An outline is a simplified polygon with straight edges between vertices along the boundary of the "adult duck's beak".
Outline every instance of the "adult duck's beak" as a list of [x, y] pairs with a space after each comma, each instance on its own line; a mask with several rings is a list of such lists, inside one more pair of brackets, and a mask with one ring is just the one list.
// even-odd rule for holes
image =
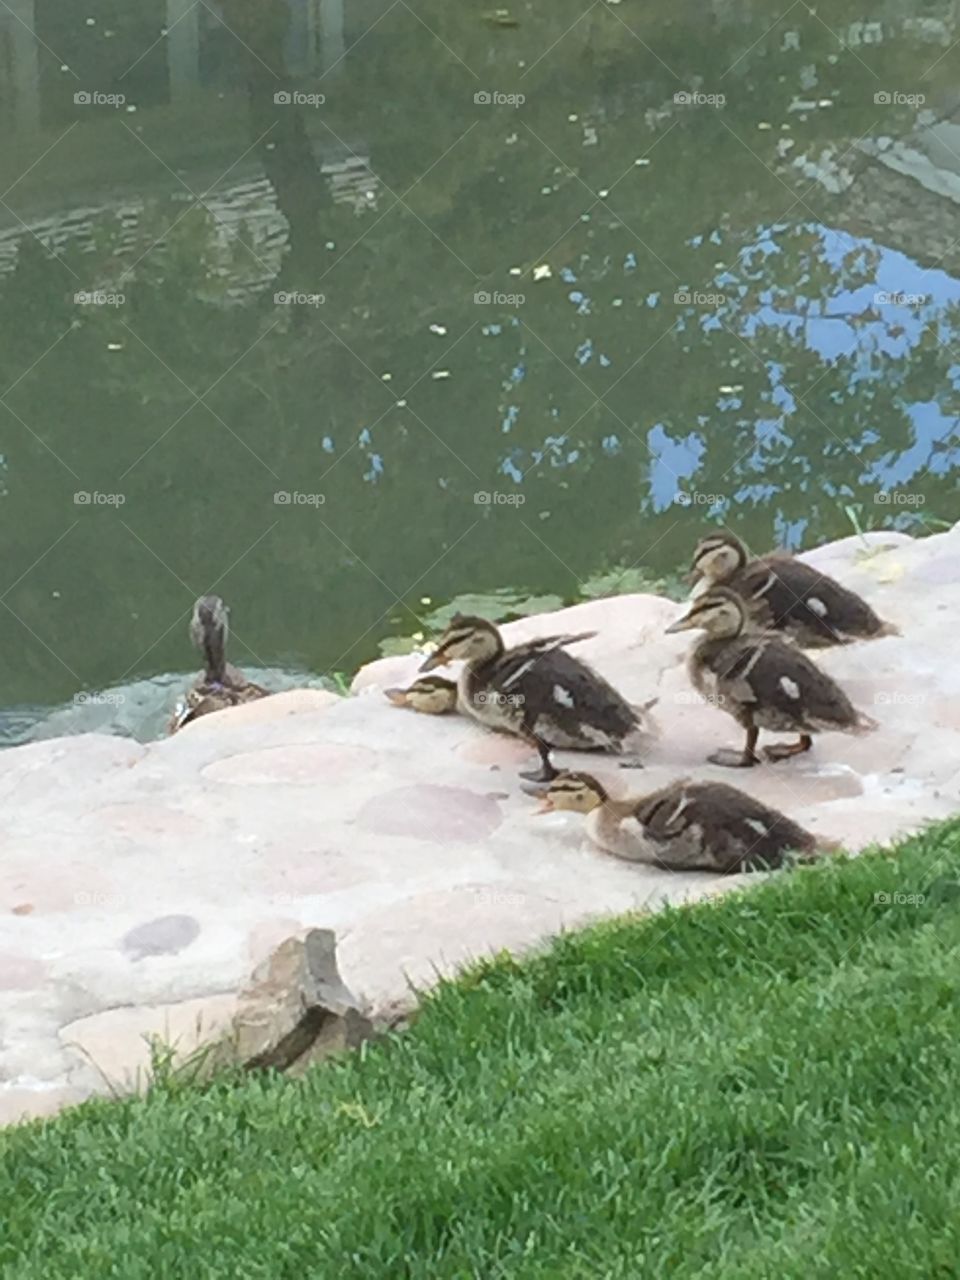
[[686, 630], [693, 629], [696, 625], [695, 621], [692, 621], [690, 614], [685, 614], [665, 629], [665, 634], [675, 634]]
[[396, 706], [405, 707], [409, 705], [408, 691], [400, 688], [389, 688], [384, 690], [384, 694], [389, 701]]

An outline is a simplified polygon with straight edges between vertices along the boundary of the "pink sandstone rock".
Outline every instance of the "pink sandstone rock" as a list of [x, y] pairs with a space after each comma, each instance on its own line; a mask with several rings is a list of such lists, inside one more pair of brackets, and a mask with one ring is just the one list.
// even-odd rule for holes
[[322, 711], [335, 706], [342, 700], [339, 695], [323, 690], [305, 688], [285, 691], [224, 711], [201, 716], [185, 725], [181, 733], [189, 730], [192, 735], [203, 733], [233, 732], [242, 725], [255, 725], [267, 723], [293, 715], [314, 711]]
[[[356, 675], [353, 698], [298, 691], [205, 718], [176, 735], [146, 746], [100, 734], [58, 739], [0, 752], [0, 1056], [0, 1120], [41, 1113], [107, 1088], [103, 1075], [130, 1087], [147, 1063], [143, 1032], [182, 1035], [187, 1046], [196, 1017], [225, 1019], [252, 969], [283, 941], [315, 927], [335, 930], [344, 982], [376, 1015], [410, 1006], [410, 987], [500, 945], [521, 951], [565, 928], [618, 912], [656, 909], [755, 882], [755, 878], [665, 872], [612, 859], [586, 844], [582, 821], [573, 813], [536, 819], [515, 775], [531, 759], [523, 744], [490, 734], [463, 716], [427, 717], [392, 707], [382, 689], [413, 680], [422, 657], [412, 656], [372, 663]], [[558, 751], [557, 763], [598, 773], [619, 791], [638, 795], [684, 775], [741, 785], [815, 831], [859, 850], [960, 810], [960, 671], [953, 652], [960, 629], [960, 532], [960, 527], [919, 541], [894, 533], [858, 539], [854, 537], [804, 557], [863, 593], [903, 634], [814, 656], [879, 724], [862, 739], [824, 733], [808, 756], [735, 774], [706, 762], [709, 751], [743, 742], [734, 720], [693, 695], [685, 668], [691, 637], [662, 634], [682, 606], [642, 594], [595, 601], [505, 626], [508, 643], [550, 633], [596, 629], [599, 635], [576, 648], [635, 703], [657, 698], [653, 713], [661, 732], [644, 753], [644, 769], [620, 769], [612, 758]]]

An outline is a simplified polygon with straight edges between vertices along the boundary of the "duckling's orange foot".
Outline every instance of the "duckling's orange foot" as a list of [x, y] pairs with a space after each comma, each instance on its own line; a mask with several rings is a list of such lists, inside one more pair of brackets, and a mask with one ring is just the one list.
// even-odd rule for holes
[[729, 748], [723, 748], [709, 755], [708, 761], [719, 766], [741, 768], [751, 767], [760, 763], [760, 759], [754, 752]]

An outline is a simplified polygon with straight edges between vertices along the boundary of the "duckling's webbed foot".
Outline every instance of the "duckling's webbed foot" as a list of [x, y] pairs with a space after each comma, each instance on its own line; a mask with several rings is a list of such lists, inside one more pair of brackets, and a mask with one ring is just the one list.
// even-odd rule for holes
[[813, 744], [812, 736], [804, 734], [800, 736], [797, 742], [792, 744], [774, 744], [765, 748], [764, 752], [765, 758], [769, 761], [774, 762], [792, 757], [810, 750]]
[[752, 767], [760, 763], [760, 759], [754, 752], [745, 750], [741, 751], [730, 748], [722, 748], [708, 756], [709, 762], [720, 766], [742, 768]]
[[618, 762], [618, 766], [623, 769], [642, 769], [645, 765], [638, 755], [627, 754], [621, 757]]
[[751, 727], [747, 732], [746, 740], [742, 751], [738, 751], [728, 748], [723, 748], [707, 757], [710, 762], [721, 766], [743, 768], [751, 767], [760, 763], [760, 758], [756, 751], [756, 745], [760, 730]]

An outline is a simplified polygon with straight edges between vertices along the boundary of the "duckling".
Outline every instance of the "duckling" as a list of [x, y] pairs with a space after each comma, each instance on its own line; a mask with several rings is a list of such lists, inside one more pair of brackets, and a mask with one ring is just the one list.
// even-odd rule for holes
[[760, 729], [801, 734], [798, 742], [767, 747], [764, 754], [769, 761], [779, 760], [808, 751], [812, 746], [812, 734], [830, 730], [858, 734], [874, 729], [877, 723], [854, 708], [844, 691], [791, 642], [772, 633], [758, 631], [745, 602], [733, 590], [714, 586], [695, 599], [687, 614], [666, 629], [668, 634], [690, 629], [701, 629], [707, 633], [694, 647], [689, 660], [690, 677], [695, 687], [734, 717], [748, 732], [742, 753], [725, 749], [708, 757], [712, 763], [735, 767], [747, 767], [760, 763], [755, 748]]
[[451, 620], [434, 653], [419, 667], [425, 673], [456, 659], [465, 661], [458, 683], [459, 707], [489, 728], [519, 736], [537, 749], [541, 764], [540, 772], [520, 775], [544, 782], [557, 775], [549, 757], [551, 748], [624, 753], [642, 727], [641, 713], [631, 705], [605, 680], [584, 663], [566, 653], [563, 647], [592, 637], [596, 632], [544, 637], [507, 650], [498, 628], [483, 618], [457, 615]]
[[246, 679], [240, 670], [225, 661], [225, 648], [229, 630], [229, 611], [223, 600], [214, 594], [198, 598], [194, 606], [189, 631], [192, 642], [204, 654], [205, 670], [177, 706], [169, 728], [172, 733], [200, 716], [268, 696], [268, 691]]
[[735, 590], [751, 606], [755, 606], [760, 620], [773, 629], [782, 630], [803, 647], [823, 647], [849, 643], [855, 640], [899, 634], [898, 628], [882, 620], [859, 595], [801, 561], [779, 552], [751, 560], [743, 543], [731, 533], [721, 531], [700, 539], [694, 554], [691, 573], [692, 581], [705, 580], [707, 585], [725, 585]]
[[457, 682], [437, 676], [426, 676], [415, 680], [407, 689], [395, 688], [385, 689], [385, 695], [394, 705], [411, 709], [418, 712], [431, 715], [442, 715], [454, 712], [457, 708]]
[[587, 814], [587, 835], [597, 847], [617, 857], [675, 870], [707, 870], [732, 873], [782, 867], [792, 853], [808, 861], [838, 846], [818, 839], [783, 814], [739, 790], [719, 782], [697, 782], [685, 777], [643, 797], [612, 799], [603, 784], [589, 773], [561, 772], [542, 792], [541, 813], [566, 810]]

